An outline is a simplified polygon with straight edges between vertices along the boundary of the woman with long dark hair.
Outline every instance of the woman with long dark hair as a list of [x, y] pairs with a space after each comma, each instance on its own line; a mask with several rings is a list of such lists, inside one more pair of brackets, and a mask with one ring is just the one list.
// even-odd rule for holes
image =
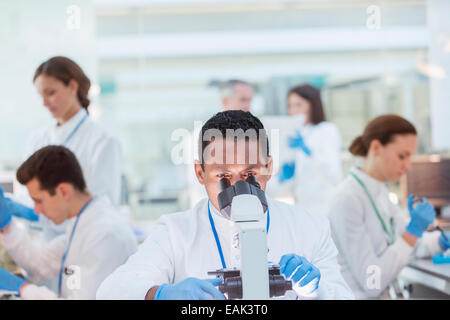
[[425, 198], [417, 202], [413, 195], [408, 196], [408, 213], [390, 201], [387, 183], [397, 181], [411, 169], [411, 158], [417, 150], [418, 141], [416, 129], [410, 122], [399, 116], [390, 114], [377, 117], [368, 123], [361, 135], [355, 138], [349, 149], [352, 154], [363, 158], [363, 166], [351, 168], [349, 175], [340, 185], [330, 204], [329, 213], [333, 237], [339, 252], [339, 262], [342, 267], [342, 274], [358, 299], [385, 297], [387, 287], [396, 279], [402, 268], [406, 266], [411, 255], [426, 256], [435, 254], [442, 250], [450, 247], [450, 245], [439, 232], [424, 233], [428, 226], [433, 223], [436, 214], [432, 205]]
[[305, 207], [314, 213], [326, 214], [327, 204], [334, 189], [341, 179], [342, 175], [340, 156], [341, 137], [337, 126], [330, 122], [326, 121], [319, 89], [307, 84], [292, 88], [288, 94], [288, 115], [293, 116], [303, 115], [304, 121], [302, 128], [296, 132], [296, 136], [289, 138], [289, 146], [297, 151], [295, 163], [287, 163], [282, 166], [279, 178], [281, 183], [293, 177], [293, 191], [296, 203]]

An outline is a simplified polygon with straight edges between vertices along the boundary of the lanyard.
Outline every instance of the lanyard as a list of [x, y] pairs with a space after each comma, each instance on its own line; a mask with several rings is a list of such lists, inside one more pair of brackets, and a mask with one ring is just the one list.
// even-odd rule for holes
[[65, 251], [63, 255], [62, 261], [60, 269], [59, 276], [58, 290], [59, 296], [61, 295], [62, 287], [62, 278], [64, 267], [65, 261], [70, 248], [73, 236], [79, 220], [82, 214], [92, 201], [95, 198], [91, 198], [81, 209], [77, 216], [75, 223], [70, 236], [68, 244]]
[[[211, 213], [210, 208], [210, 202], [208, 199], [208, 211], [209, 219], [211, 227], [216, 243], [220, 257], [222, 265], [223, 268], [226, 269], [226, 265], [221, 246], [215, 226]], [[269, 209], [267, 209], [267, 220], [266, 233], [268, 233], [270, 224], [270, 220]]]
[[352, 172], [350, 172], [350, 175], [354, 177], [356, 181], [360, 184], [363, 189], [368, 197], [375, 212], [381, 224], [384, 231], [390, 240], [388, 241], [389, 245], [395, 242], [395, 235], [394, 230], [392, 217], [390, 220], [390, 232], [388, 229], [376, 206], [374, 201], [367, 188], [363, 182]]
[[[67, 144], [72, 138], [84, 122], [85, 122], [88, 117], [88, 113], [86, 112], [82, 119], [81, 119], [70, 133], [67, 137], [62, 144], [63, 146], [67, 146]], [[52, 144], [51, 143], [50, 139], [49, 137], [48, 145]]]

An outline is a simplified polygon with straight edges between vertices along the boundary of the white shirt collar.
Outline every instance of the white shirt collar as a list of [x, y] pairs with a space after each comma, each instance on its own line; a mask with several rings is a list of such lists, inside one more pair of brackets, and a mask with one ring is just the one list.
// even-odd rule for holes
[[231, 227], [235, 225], [234, 221], [228, 219], [223, 216], [213, 205], [210, 201], [207, 201], [207, 205], [209, 204], [210, 211], [215, 223], [221, 225], [219, 226], [227, 227]]
[[52, 143], [56, 144], [60, 144], [64, 142], [64, 141], [74, 129], [87, 113], [87, 111], [83, 108], [81, 108], [75, 115], [66, 122], [63, 124], [59, 126], [60, 125], [55, 124], [51, 133]]
[[[77, 228], [81, 227], [80, 226], [90, 222], [95, 215], [96, 210], [95, 209], [97, 202], [105, 196], [99, 196], [101, 197], [94, 196], [88, 206], [87, 206], [82, 214], [82, 218], [81, 216]], [[67, 220], [68, 226], [67, 230], [72, 230], [77, 219], [78, 215], [76, 216], [71, 218]]]

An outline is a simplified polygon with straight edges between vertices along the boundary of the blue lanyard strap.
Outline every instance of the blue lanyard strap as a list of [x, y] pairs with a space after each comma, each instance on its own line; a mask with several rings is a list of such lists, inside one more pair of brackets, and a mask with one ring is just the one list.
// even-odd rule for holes
[[[212, 216], [210, 209], [210, 202], [208, 199], [208, 211], [209, 219], [211, 227], [216, 243], [220, 257], [222, 265], [222, 266], [225, 270], [226, 266], [226, 265], [221, 246]], [[270, 220], [269, 209], [267, 209], [267, 218], [266, 233], [268, 233], [270, 225]]]
[[65, 146], [72, 138], [81, 126], [86, 120], [88, 118], [88, 114], [86, 113], [84, 116], [75, 127], [69, 135], [65, 140], [63, 144]]
[[78, 222], [82, 214], [92, 201], [95, 198], [91, 198], [81, 209], [77, 216], [75, 223], [70, 236], [68, 244], [62, 258], [62, 261], [60, 269], [59, 276], [58, 290], [59, 296], [61, 295], [62, 287], [62, 276], [63, 274], [65, 261], [71, 245], [72, 239], [74, 235]]

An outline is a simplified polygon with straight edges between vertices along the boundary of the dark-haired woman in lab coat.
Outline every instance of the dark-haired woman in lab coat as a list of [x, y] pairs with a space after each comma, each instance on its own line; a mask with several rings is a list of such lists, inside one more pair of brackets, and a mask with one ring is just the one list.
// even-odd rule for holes
[[428, 226], [432, 224], [436, 215], [434, 208], [426, 199], [416, 204], [412, 194], [408, 198], [408, 212], [391, 202], [386, 182], [397, 182], [411, 167], [411, 156], [416, 153], [418, 142], [416, 129], [410, 122], [397, 115], [385, 115], [373, 119], [366, 127], [362, 135], [356, 138], [350, 147], [352, 155], [364, 157], [363, 167], [353, 167], [348, 176], [339, 186], [338, 190], [330, 204], [328, 216], [332, 227], [332, 234], [339, 251], [339, 262], [342, 267], [342, 274], [354, 293], [357, 299], [387, 298], [388, 288], [408, 262], [412, 255], [420, 257], [431, 256], [450, 246], [438, 232], [425, 232]]
[[282, 185], [288, 179], [292, 184], [295, 203], [304, 207], [313, 213], [326, 214], [328, 203], [336, 187], [342, 178], [342, 172], [340, 156], [341, 138], [338, 126], [326, 120], [319, 89], [307, 84], [292, 88], [288, 94], [288, 115], [293, 116], [303, 115], [304, 123], [298, 125], [302, 128], [297, 131], [296, 136], [290, 137], [288, 142], [290, 147], [296, 151], [296, 158], [294, 163], [283, 164], [278, 178]]

